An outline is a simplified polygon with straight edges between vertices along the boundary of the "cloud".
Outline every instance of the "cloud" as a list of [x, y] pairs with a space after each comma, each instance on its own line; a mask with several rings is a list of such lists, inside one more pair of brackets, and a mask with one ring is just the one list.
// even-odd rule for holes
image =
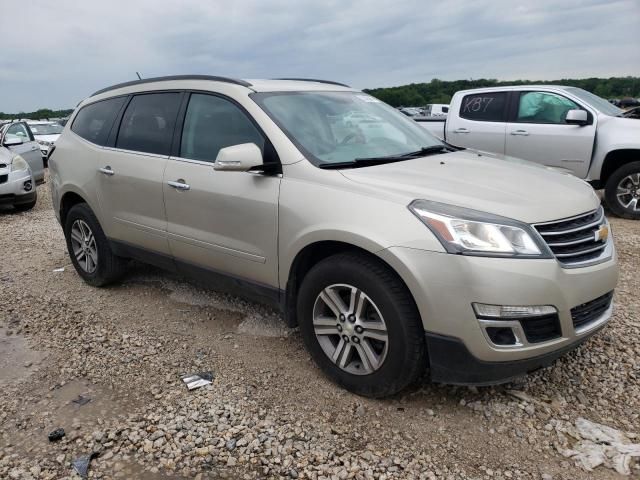
[[112, 0], [108, 2], [46, 1], [36, 0], [29, 2], [27, 17], [0, 16], [0, 111], [10, 112], [70, 107], [94, 91], [108, 85], [133, 79], [137, 70], [147, 77], [168, 74], [205, 73], [248, 78], [295, 76], [326, 78], [345, 82], [361, 88], [458, 78], [549, 79], [593, 76], [640, 75], [640, 4], [635, 0], [539, 1], [487, 0], [466, 1], [378, 0], [308, 2], [279, 0], [161, 2], [148, 0]]

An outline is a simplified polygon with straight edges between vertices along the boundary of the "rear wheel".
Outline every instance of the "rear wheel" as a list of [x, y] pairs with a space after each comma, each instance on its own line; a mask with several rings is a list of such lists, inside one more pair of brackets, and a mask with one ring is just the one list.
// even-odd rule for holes
[[415, 381], [426, 368], [426, 351], [423, 328], [417, 309], [409, 292], [396, 274], [380, 261], [362, 254], [338, 254], [321, 261], [304, 278], [298, 297], [298, 316], [301, 332], [306, 345], [315, 361], [330, 378], [343, 387], [357, 394], [372, 397], [382, 397], [397, 393]]
[[605, 198], [607, 205], [613, 213], [623, 218], [636, 219], [640, 219], [640, 161], [636, 161], [625, 165], [614, 171], [606, 183], [605, 190]]
[[118, 279], [124, 271], [125, 263], [124, 259], [115, 255], [112, 251], [108, 241], [94, 214], [87, 204], [81, 203], [72, 207], [66, 217], [64, 230], [69, 254], [77, 273], [90, 285], [99, 287], [107, 285]]

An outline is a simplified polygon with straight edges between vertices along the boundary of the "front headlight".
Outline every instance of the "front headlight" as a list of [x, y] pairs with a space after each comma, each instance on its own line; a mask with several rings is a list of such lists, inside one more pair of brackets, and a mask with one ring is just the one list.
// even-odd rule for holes
[[409, 205], [410, 211], [428, 227], [436, 235], [448, 253], [488, 256], [551, 258], [549, 251], [528, 225], [514, 220], [486, 213], [425, 200], [416, 200]]
[[52, 145], [53, 143], [48, 141], [40, 140], [39, 140], [36, 142], [43, 146], [47, 146], [47, 147]]
[[28, 164], [20, 155], [16, 155], [13, 159], [11, 163], [11, 167], [10, 170], [11, 172], [18, 171], [28, 170], [29, 169], [29, 165]]

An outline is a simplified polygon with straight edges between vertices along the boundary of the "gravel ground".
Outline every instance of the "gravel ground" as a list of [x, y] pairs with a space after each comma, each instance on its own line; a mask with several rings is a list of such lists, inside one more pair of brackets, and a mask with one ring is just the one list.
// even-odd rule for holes
[[[640, 467], [632, 465], [629, 477], [601, 465], [590, 473], [559, 453], [577, 442], [567, 431], [581, 417], [630, 433], [632, 441], [640, 431], [640, 275], [640, 222], [611, 219], [622, 268], [614, 318], [606, 330], [549, 368], [527, 376], [520, 383], [490, 388], [461, 388], [424, 383], [398, 397], [378, 401], [360, 398], [338, 388], [322, 376], [305, 351], [297, 331], [286, 329], [276, 313], [232, 296], [222, 295], [151, 267], [134, 264], [120, 285], [98, 290], [83, 283], [73, 270], [44, 184], [35, 210], [22, 214], [0, 211], [0, 292], [0, 478], [76, 478], [71, 461], [94, 451], [89, 478], [264, 478], [389, 479], [393, 478], [494, 479], [583, 479], [640, 478]], [[214, 371], [213, 385], [188, 392], [180, 379], [181, 373]], [[57, 427], [65, 428], [66, 437], [49, 444], [47, 434]], [[82, 406], [75, 402], [81, 396], [91, 400]]]

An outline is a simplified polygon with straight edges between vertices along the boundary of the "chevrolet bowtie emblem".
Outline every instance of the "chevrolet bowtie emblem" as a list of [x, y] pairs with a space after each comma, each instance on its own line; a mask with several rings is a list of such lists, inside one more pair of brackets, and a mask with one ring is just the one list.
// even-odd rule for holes
[[608, 239], [609, 233], [609, 227], [606, 225], [601, 225], [599, 229], [594, 233], [595, 241], [600, 241], [604, 242]]

